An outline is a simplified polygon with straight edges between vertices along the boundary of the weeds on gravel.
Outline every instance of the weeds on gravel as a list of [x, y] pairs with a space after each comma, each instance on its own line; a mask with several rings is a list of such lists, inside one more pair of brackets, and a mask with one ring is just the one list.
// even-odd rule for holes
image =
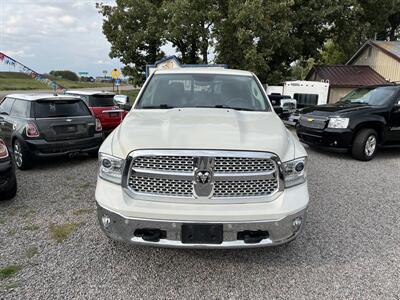
[[31, 246], [33, 247], [29, 247], [26, 252], [26, 256], [27, 258], [31, 258], [38, 254], [38, 248], [35, 246]]
[[33, 231], [39, 230], [40, 228], [39, 226], [35, 224], [31, 224], [31, 225], [24, 226], [22, 229], [24, 230]]
[[91, 213], [95, 210], [92, 208], [81, 208], [83, 209], [78, 209], [73, 211], [73, 214], [77, 216], [85, 214]]
[[21, 269], [21, 267], [16, 265], [10, 265], [0, 269], [0, 279], [8, 278], [12, 276], [16, 273]]
[[80, 185], [80, 187], [84, 189], [90, 188], [92, 186], [91, 183], [87, 182]]
[[14, 236], [17, 232], [18, 231], [14, 228], [8, 231], [8, 236]]
[[18, 283], [12, 283], [5, 286], [6, 291], [7, 290], [12, 290], [20, 286], [19, 285]]
[[82, 222], [78, 223], [67, 223], [59, 225], [60, 224], [51, 224], [49, 228], [50, 230], [51, 238], [59, 243], [68, 238], [71, 233], [76, 230], [79, 226], [83, 224]]

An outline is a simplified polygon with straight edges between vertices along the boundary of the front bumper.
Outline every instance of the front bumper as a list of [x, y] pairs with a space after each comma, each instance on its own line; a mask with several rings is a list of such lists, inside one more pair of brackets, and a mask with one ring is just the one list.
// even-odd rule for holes
[[103, 133], [97, 133], [92, 137], [88, 138], [78, 139], [59, 141], [47, 141], [43, 139], [36, 139], [26, 140], [27, 146], [33, 156], [38, 158], [45, 157], [51, 157], [67, 155], [71, 153], [81, 152], [85, 152], [94, 151], [98, 149], [103, 141]]
[[297, 128], [297, 134], [300, 141], [306, 144], [317, 147], [326, 148], [334, 151], [341, 152], [347, 152], [352, 146], [353, 132], [349, 129], [334, 129], [326, 128], [321, 130], [317, 129], [310, 128], [299, 125]]
[[[303, 229], [309, 199], [307, 183], [286, 189], [280, 196], [271, 202], [241, 203], [195, 203], [173, 203], [165, 201], [161, 202], [131, 198], [120, 186], [98, 178], [96, 193], [96, 199], [98, 207], [98, 217], [100, 225], [105, 234], [113, 239], [134, 244], [168, 247], [197, 248], [248, 248], [281, 245], [295, 239]], [[219, 244], [194, 244], [182, 243], [181, 232], [183, 224], [223, 224], [223, 242]], [[165, 231], [166, 236], [158, 241], [148, 241], [134, 234], [137, 229], [153, 229]], [[260, 231], [267, 232], [267, 237], [256, 243], [247, 243], [238, 238], [238, 233], [244, 231]], [[301, 225], [296, 228], [292, 222], [297, 218], [301, 218]]]
[[[152, 220], [127, 218], [123, 216], [97, 205], [98, 220], [101, 228], [108, 237], [118, 241], [141, 245], [175, 248], [248, 248], [275, 246], [287, 243], [293, 240], [299, 235], [303, 228], [306, 217], [306, 208], [296, 213], [279, 220], [252, 221], [244, 222], [230, 222], [206, 223], [202, 222], [201, 224], [223, 224], [223, 242], [218, 244], [194, 244], [182, 242], [182, 225], [187, 224], [199, 224], [194, 222], [180, 221]], [[165, 232], [167, 235], [157, 241], [148, 241], [136, 234], [137, 230], [144, 230], [142, 229], [160, 230]], [[258, 242], [246, 242], [242, 239], [238, 239], [238, 234], [247, 231], [257, 232], [260, 231], [267, 232], [268, 237]], [[295, 227], [294, 220], [301, 220], [301, 224]], [[104, 215], [108, 218], [106, 224], [103, 220]]]

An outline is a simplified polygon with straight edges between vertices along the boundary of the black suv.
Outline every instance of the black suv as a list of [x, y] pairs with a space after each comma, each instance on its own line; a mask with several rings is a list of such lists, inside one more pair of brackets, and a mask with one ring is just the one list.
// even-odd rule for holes
[[385, 86], [372, 86], [360, 88], [353, 91], [344, 97], [338, 103], [317, 106], [303, 109], [297, 129], [297, 134], [301, 141], [311, 146], [319, 146], [342, 152], [351, 151], [353, 157], [364, 161], [371, 160], [375, 155], [378, 147], [400, 147], [400, 85], [387, 85]]
[[0, 104], [0, 136], [4, 141], [13, 150], [16, 166], [21, 169], [26, 169], [32, 166], [33, 159], [65, 155], [73, 153], [86, 152], [96, 157], [99, 147], [103, 140], [102, 130], [100, 121], [95, 118], [87, 106], [80, 98], [72, 96], [45, 94], [14, 94], [6, 96]]

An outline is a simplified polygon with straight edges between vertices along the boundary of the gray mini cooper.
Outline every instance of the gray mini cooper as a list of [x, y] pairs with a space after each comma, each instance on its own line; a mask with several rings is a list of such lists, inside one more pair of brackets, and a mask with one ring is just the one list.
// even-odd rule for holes
[[31, 167], [36, 159], [80, 153], [81, 152], [86, 152], [93, 156], [97, 156], [98, 150], [103, 140], [102, 130], [100, 121], [95, 118], [88, 107], [79, 97], [73, 96], [46, 94], [12, 94], [5, 97], [0, 103], [0, 136], [13, 152], [16, 166], [20, 169], [27, 169]]

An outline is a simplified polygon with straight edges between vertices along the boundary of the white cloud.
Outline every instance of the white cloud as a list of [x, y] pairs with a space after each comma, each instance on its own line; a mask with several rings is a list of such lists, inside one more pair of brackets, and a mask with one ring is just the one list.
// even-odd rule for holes
[[[102, 17], [95, 8], [95, 4], [98, 0], [16, 0], [11, 1], [5, 0], [0, 0], [0, 50], [11, 56], [22, 60], [21, 62], [35, 69], [39, 72], [47, 72], [53, 69], [71, 69], [75, 71], [87, 71], [94, 75], [100, 74], [105, 66], [121, 67], [120, 61], [107, 58], [110, 50], [110, 45], [102, 33]], [[109, 0], [108, 3], [114, 3], [114, 0]]]
[[62, 24], [67, 25], [72, 25], [76, 23], [76, 19], [73, 17], [69, 15], [65, 15], [63, 16], [58, 19]]

